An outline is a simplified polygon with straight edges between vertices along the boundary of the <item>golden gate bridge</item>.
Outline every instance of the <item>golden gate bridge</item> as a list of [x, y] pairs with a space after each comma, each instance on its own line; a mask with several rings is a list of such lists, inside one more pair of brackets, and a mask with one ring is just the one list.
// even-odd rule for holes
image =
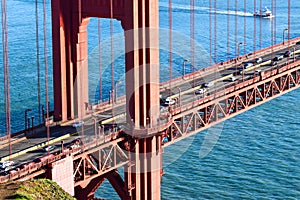
[[[25, 180], [33, 178], [44, 177], [54, 180], [65, 190], [79, 199], [93, 199], [95, 192], [105, 179], [109, 180], [121, 199], [160, 199], [160, 188], [162, 171], [162, 152], [164, 147], [172, 144], [297, 88], [300, 82], [299, 38], [291, 38], [290, 0], [287, 1], [287, 26], [283, 31], [283, 40], [279, 43], [275, 43], [276, 27], [276, 20], [272, 20], [271, 41], [272, 47], [257, 49], [257, 38], [262, 47], [262, 15], [254, 18], [253, 44], [253, 52], [240, 56], [241, 44], [246, 48], [251, 41], [247, 41], [246, 16], [243, 25], [244, 41], [238, 41], [238, 21], [236, 16], [234, 25], [230, 23], [230, 0], [227, 3], [228, 22], [227, 27], [227, 50], [228, 60], [213, 65], [213, 61], [217, 62], [218, 40], [217, 0], [209, 0], [209, 41], [210, 67], [195, 70], [197, 56], [195, 48], [195, 0], [189, 2], [190, 28], [190, 58], [183, 60], [182, 67], [189, 63], [193, 70], [173, 79], [173, 34], [172, 30], [173, 20], [172, 0], [168, 1], [169, 29], [169, 81], [159, 83], [159, 2], [155, 0], [87, 0], [83, 1], [59, 0], [51, 0], [54, 108], [52, 113], [49, 107], [49, 92], [46, 26], [46, 1], [43, 1], [43, 19], [45, 82], [46, 107], [42, 116], [44, 122], [36, 126], [31, 126], [25, 115], [26, 128], [18, 133], [11, 133], [10, 98], [10, 89], [9, 68], [8, 45], [9, 39], [7, 18], [6, 1], [2, 0], [2, 35], [6, 124], [6, 136], [1, 138], [1, 162], [5, 169], [0, 178], [1, 183], [11, 180]], [[93, 105], [89, 104], [88, 83], [88, 69], [87, 28], [91, 17], [110, 19], [111, 51], [111, 86], [109, 100]], [[113, 27], [112, 19], [119, 20], [124, 30], [125, 44], [125, 67], [126, 95], [117, 97], [118, 83], [115, 79]], [[100, 100], [103, 93], [101, 68], [100, 64], [99, 85]], [[230, 42], [230, 30], [233, 25], [235, 29], [235, 42]], [[236, 13], [241, 9], [247, 10], [246, 0], [243, 8], [239, 8], [236, 0], [234, 5]], [[272, 0], [271, 11], [276, 14], [276, 1]], [[230, 58], [230, 50], [233, 45], [236, 50], [234, 58]], [[116, 171], [120, 167], [124, 167], [124, 178]], [[254, 2], [254, 11], [257, 11], [257, 2], [262, 7], [262, 0]], [[257, 36], [257, 22], [260, 26], [261, 33]], [[39, 150], [44, 148], [47, 154]], [[38, 87], [40, 94], [42, 88]], [[40, 105], [40, 95], [38, 99]]]

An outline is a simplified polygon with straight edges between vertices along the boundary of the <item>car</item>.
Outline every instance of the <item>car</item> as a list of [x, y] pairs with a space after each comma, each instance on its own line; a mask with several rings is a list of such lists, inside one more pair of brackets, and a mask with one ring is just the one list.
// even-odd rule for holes
[[210, 82], [204, 83], [202, 86], [206, 88], [208, 87], [212, 87], [214, 84], [214, 82], [212, 81]]
[[257, 63], [257, 64], [262, 62], [262, 58], [260, 57], [255, 59], [255, 63]]
[[244, 69], [245, 69], [249, 68], [253, 66], [253, 63], [251, 62], [246, 63], [244, 65]]
[[55, 149], [55, 146], [51, 145], [46, 147], [45, 146], [44, 151], [49, 152], [47, 151], [51, 151]]
[[206, 89], [205, 88], [201, 88], [197, 90], [196, 89], [195, 94], [202, 94], [206, 92]]
[[167, 97], [164, 102], [164, 105], [172, 105], [176, 103], [177, 102], [173, 99], [169, 97]]
[[274, 57], [273, 61], [278, 61], [283, 59], [283, 55], [278, 55]]
[[14, 163], [14, 161], [4, 161], [0, 162], [0, 167], [1, 169], [5, 169], [13, 165]]
[[288, 50], [284, 53], [284, 57], [291, 57], [292, 55], [292, 53]]
[[230, 77], [229, 80], [229, 81], [233, 82], [237, 80], [237, 78], [233, 76], [234, 77]]
[[78, 121], [71, 125], [74, 127], [74, 128], [82, 126], [84, 123], [84, 122], [80, 120], [81, 121]]
[[277, 62], [276, 61], [272, 61], [271, 64], [273, 66], [277, 65]]

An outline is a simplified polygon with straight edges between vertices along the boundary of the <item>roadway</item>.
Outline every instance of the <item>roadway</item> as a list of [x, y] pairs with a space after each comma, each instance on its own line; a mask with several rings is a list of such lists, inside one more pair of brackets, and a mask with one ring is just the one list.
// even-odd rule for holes
[[[223, 67], [219, 70], [214, 70], [207, 74], [199, 73], [189, 77], [190, 78], [183, 78], [172, 85], [172, 94], [170, 95], [171, 91], [167, 87], [168, 85], [161, 90], [162, 99], [169, 97], [176, 100], [172, 106], [177, 106], [186, 104], [203, 97], [208, 94], [212, 94], [220, 89], [224, 89], [244, 80], [246, 80], [256, 75], [254, 71], [258, 69], [262, 72], [267, 71], [275, 67], [284, 65], [289, 62], [300, 59], [300, 44], [288, 46], [283, 46], [277, 51], [272, 51], [268, 54], [261, 54], [258, 56], [262, 58], [262, 62], [258, 64], [254, 63], [255, 58], [247, 59], [237, 59], [236, 63]], [[72, 127], [72, 122], [64, 124], [60, 126], [55, 126], [50, 128], [50, 135], [49, 144], [57, 147], [50, 153], [59, 152], [61, 151], [61, 141], [64, 140], [64, 146], [68, 147], [74, 139], [84, 136], [85, 140], [84, 143], [91, 141], [96, 138], [94, 133], [96, 128], [97, 135], [102, 137], [112, 133], [111, 126], [112, 123], [122, 124], [125, 120], [125, 102], [115, 102], [108, 110], [92, 113], [88, 118], [84, 119], [84, 126]], [[11, 159], [15, 162], [15, 166], [30, 162], [36, 159], [36, 158], [48, 155], [48, 152], [42, 149], [48, 145], [47, 135], [43, 129], [42, 133], [36, 134], [37, 136], [28, 137], [12, 144], [12, 155]], [[0, 145], [0, 156], [2, 161], [9, 159], [9, 147], [5, 142]], [[290, 57], [284, 57], [282, 60], [278, 61], [276, 66], [271, 65], [273, 58], [277, 55], [282, 55], [291, 48], [292, 56]], [[202, 94], [196, 95], [195, 91], [203, 87], [203, 83], [214, 82], [213, 86], [206, 88], [206, 92]], [[254, 62], [253, 66], [243, 70], [247, 71], [243, 75], [236, 72], [242, 69], [245, 62]], [[165, 114], [168, 110], [168, 106], [161, 105], [161, 115]], [[234, 81], [229, 81], [233, 75], [237, 79]], [[27, 134], [33, 133], [30, 129]], [[101, 123], [104, 127], [98, 127]], [[111, 118], [113, 114], [115, 117]]]

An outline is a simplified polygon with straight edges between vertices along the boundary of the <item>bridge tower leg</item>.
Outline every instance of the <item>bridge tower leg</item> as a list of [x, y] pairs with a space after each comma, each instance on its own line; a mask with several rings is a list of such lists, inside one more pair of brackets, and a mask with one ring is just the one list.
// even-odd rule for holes
[[[123, 27], [125, 32], [125, 43], [126, 101], [127, 105], [126, 116], [126, 122], [130, 125], [132, 130], [137, 129], [144, 129], [146, 134], [147, 129], [157, 126], [159, 122], [159, 38], [159, 25], [158, 0], [114, 0], [110, 1], [90, 0], [52, 0], [52, 20], [53, 42], [54, 90], [54, 115], [55, 121], [63, 121], [71, 118], [84, 116], [85, 112], [84, 102], [88, 102], [88, 92], [87, 33], [86, 28], [90, 17], [115, 18], [121, 21]], [[161, 136], [154, 134], [150, 135], [144, 134], [136, 136], [133, 130], [130, 134], [135, 141], [135, 145], [130, 153], [130, 164], [125, 170], [125, 184], [128, 190], [131, 199], [160, 199], [161, 163]]]
[[82, 18], [79, 12], [79, 1], [67, 0], [51, 0], [52, 18], [52, 29], [53, 51], [53, 70], [54, 92], [54, 121], [65, 121], [70, 118], [83, 117], [85, 114], [85, 103], [88, 102], [88, 65], [87, 42], [87, 26], [90, 18]]
[[[158, 0], [127, 0], [126, 4], [129, 8], [122, 19], [122, 25], [125, 31], [126, 69], [126, 82], [127, 124], [131, 124], [133, 129], [150, 128], [158, 125], [159, 113], [159, 36], [159, 25]], [[125, 170], [125, 181], [129, 190], [130, 196], [134, 199], [151, 199], [155, 200], [160, 199], [161, 171], [162, 160], [161, 157], [161, 136], [151, 136], [143, 135], [142, 137], [132, 134], [135, 139], [135, 146], [130, 155], [130, 164]]]

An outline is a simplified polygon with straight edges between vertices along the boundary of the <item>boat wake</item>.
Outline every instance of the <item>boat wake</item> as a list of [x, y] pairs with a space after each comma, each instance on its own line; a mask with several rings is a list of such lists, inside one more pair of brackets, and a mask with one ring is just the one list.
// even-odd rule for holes
[[[253, 13], [247, 12], [237, 11], [237, 12], [233, 10], [214, 10], [210, 10], [210, 8], [208, 7], [204, 7], [196, 6], [194, 7], [195, 11], [195, 12], [199, 12], [199, 13], [203, 12], [208, 13], [214, 13], [222, 15], [231, 15], [242, 16], [246, 16], [248, 17], [253, 16]], [[190, 7], [189, 5], [177, 4], [172, 4], [173, 12], [179, 11], [183, 11], [188, 12], [190, 11]], [[160, 4], [160, 8], [164, 10], [168, 10], [169, 4], [166, 2], [161, 2]]]

